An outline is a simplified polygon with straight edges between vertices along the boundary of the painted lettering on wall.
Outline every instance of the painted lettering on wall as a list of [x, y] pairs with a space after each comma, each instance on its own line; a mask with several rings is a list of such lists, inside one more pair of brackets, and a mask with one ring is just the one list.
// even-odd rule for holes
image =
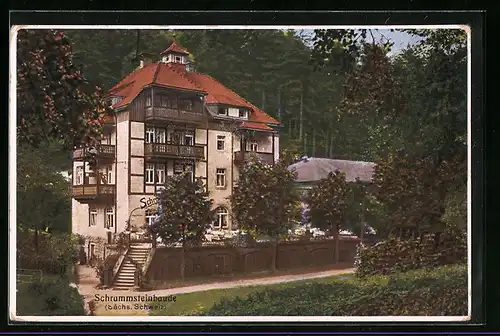
[[144, 197], [140, 199], [141, 205], [141, 209], [143, 209], [149, 207], [158, 203], [158, 199], [156, 197], [152, 198], [148, 198]]

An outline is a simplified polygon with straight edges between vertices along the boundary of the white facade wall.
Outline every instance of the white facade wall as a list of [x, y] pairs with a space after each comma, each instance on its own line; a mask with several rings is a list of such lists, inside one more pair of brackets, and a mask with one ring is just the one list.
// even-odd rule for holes
[[117, 160], [116, 199], [117, 204], [116, 209], [116, 229], [117, 233], [123, 232], [125, 229], [129, 211], [128, 196], [129, 180], [128, 182], [129, 169], [128, 165], [129, 161], [128, 153], [129, 149], [129, 124], [128, 111], [118, 113], [117, 128], [118, 136], [116, 150]]
[[[144, 203], [140, 201], [154, 199], [154, 186], [145, 185], [144, 168], [144, 146], [145, 124], [141, 122], [130, 122], [128, 112], [118, 112], [117, 121], [117, 140], [114, 133], [111, 139], [111, 144], [116, 144], [116, 167], [112, 166], [113, 172], [114, 184], [116, 184], [116, 206], [115, 213], [116, 223], [112, 230], [113, 233], [122, 233], [126, 228], [126, 224], [132, 210], [136, 209], [131, 216], [131, 224], [137, 228], [142, 227], [145, 223], [145, 209], [139, 209]], [[229, 210], [229, 231], [231, 228], [231, 209], [229, 197], [238, 180], [239, 174], [238, 169], [233, 160], [234, 152], [240, 151], [240, 138], [236, 135], [229, 131], [200, 129], [195, 130], [195, 145], [205, 145], [205, 160], [195, 162], [195, 177], [202, 177], [207, 185], [215, 208], [221, 206]], [[104, 205], [96, 206], [98, 210], [98, 221], [96, 226], [89, 227], [89, 205], [80, 203], [73, 198], [72, 202], [73, 220], [73, 231], [82, 235], [105, 238], [107, 234], [105, 223]], [[273, 153], [273, 136], [275, 136], [274, 143], [275, 160], [279, 159], [279, 143], [278, 136], [258, 132], [256, 139], [259, 152]], [[225, 169], [225, 187], [217, 187], [217, 168]], [[217, 149], [217, 141], [219, 135], [225, 137], [223, 150]], [[167, 161], [166, 174], [173, 175], [173, 161]], [[234, 115], [238, 117], [238, 109], [230, 109]], [[74, 162], [74, 173], [78, 165], [82, 165], [82, 162]], [[73, 183], [75, 184], [75, 174], [73, 174]]]

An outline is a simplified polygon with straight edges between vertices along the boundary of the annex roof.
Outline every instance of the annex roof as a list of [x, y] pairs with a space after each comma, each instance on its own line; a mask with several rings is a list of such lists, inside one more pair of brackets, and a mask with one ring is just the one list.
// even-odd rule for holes
[[371, 162], [356, 161], [321, 158], [308, 158], [292, 164], [287, 169], [291, 171], [293, 170], [297, 172], [296, 182], [314, 182], [326, 177], [331, 172], [338, 170], [346, 174], [346, 181], [353, 182], [358, 178], [362, 181], [367, 182], [371, 182], [375, 166], [375, 163]]

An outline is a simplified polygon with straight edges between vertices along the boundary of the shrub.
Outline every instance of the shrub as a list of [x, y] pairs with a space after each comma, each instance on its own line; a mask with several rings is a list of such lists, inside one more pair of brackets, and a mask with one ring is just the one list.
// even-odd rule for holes
[[35, 247], [34, 240], [34, 234], [30, 232], [18, 232], [17, 251], [17, 268], [28, 269], [37, 269], [42, 270], [44, 274], [55, 274], [62, 275], [67, 274], [68, 269], [75, 265], [78, 260], [79, 252], [79, 237], [69, 234], [58, 234], [38, 235], [38, 247]]
[[69, 281], [62, 277], [45, 277], [32, 282], [22, 283], [18, 283], [17, 288], [17, 299], [16, 303], [17, 311], [17, 315], [24, 316], [68, 316], [85, 315], [84, 300], [76, 288], [71, 287]]
[[275, 315], [288, 316], [419, 316], [430, 315], [434, 316], [467, 315], [467, 269], [465, 265], [454, 265], [439, 268], [429, 271], [419, 270], [397, 275], [371, 277], [364, 280], [352, 279], [341, 280], [335, 279], [328, 283], [302, 283], [292, 287], [277, 289], [269, 289], [249, 294], [246, 298], [224, 299], [215, 305], [204, 315], [215, 316], [271, 316]]
[[467, 244], [466, 235], [464, 231], [457, 228], [448, 227], [443, 234], [438, 236], [435, 234], [428, 234], [421, 237], [407, 240], [403, 240], [395, 237], [391, 237], [372, 246], [366, 247], [359, 246], [355, 263], [357, 276], [362, 277], [379, 274], [383, 275], [398, 272], [402, 272], [414, 269], [427, 268], [432, 268], [443, 265], [465, 262], [467, 253]]
[[100, 281], [100, 284], [103, 285], [104, 283], [104, 274], [106, 270], [112, 270], [118, 261], [120, 257], [120, 253], [109, 254], [105, 259], [106, 260], [100, 260], [99, 259], [95, 267], [96, 274]]

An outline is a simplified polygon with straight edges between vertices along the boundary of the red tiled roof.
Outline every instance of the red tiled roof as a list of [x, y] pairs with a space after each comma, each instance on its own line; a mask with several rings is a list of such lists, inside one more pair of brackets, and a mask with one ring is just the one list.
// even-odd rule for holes
[[121, 81], [110, 90], [107, 94], [123, 97], [123, 100], [112, 107], [116, 108], [127, 106], [147, 85], [156, 85], [164, 87], [169, 87], [176, 88], [204, 93], [206, 93], [204, 90], [198, 87], [188, 79], [180, 73], [178, 69], [160, 62], [145, 66], [145, 67], [132, 73]]
[[239, 128], [242, 129], [254, 130], [261, 131], [272, 131], [272, 128], [271, 128], [265, 124], [261, 123], [251, 122], [244, 122], [240, 124]]
[[161, 53], [159, 54], [162, 55], [166, 53], [171, 52], [172, 52], [180, 54], [189, 55], [189, 53], [178, 45], [177, 45], [175, 41], [168, 47], [168, 48]]
[[133, 101], [146, 86], [153, 85], [175, 88], [199, 92], [205, 94], [205, 102], [208, 104], [223, 104], [238, 107], [245, 107], [250, 110], [249, 121], [253, 124], [257, 123], [279, 125], [279, 122], [229, 89], [224, 86], [208, 75], [196, 73], [187, 72], [184, 66], [177, 64], [157, 62], [146, 66], [130, 74], [112, 88], [107, 94], [111, 95], [123, 97], [122, 101], [114, 106], [114, 108], [124, 107]]
[[198, 84], [198, 86], [204, 89], [208, 94], [205, 98], [205, 102], [208, 104], [223, 104], [241, 107], [245, 107], [251, 110], [249, 120], [251, 121], [269, 124], [279, 125], [280, 123], [255, 106], [248, 102], [238, 95], [224, 86], [208, 75], [196, 73], [189, 73], [185, 73], [189, 79]]

